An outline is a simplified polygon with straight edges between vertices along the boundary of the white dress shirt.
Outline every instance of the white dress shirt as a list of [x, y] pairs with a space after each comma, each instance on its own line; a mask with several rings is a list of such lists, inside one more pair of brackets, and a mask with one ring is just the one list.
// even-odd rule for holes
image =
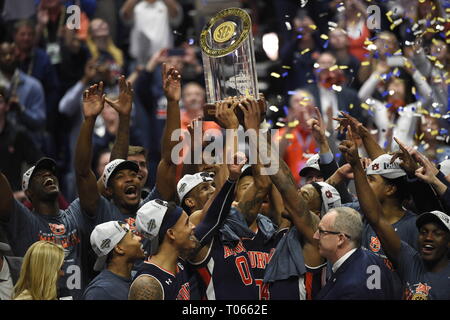
[[358, 249], [356, 248], [355, 248], [351, 250], [344, 255], [333, 264], [332, 269], [333, 273], [335, 273], [342, 264]]
[[12, 278], [10, 272], [9, 266], [5, 258], [3, 256], [3, 265], [0, 271], [0, 300], [11, 300], [11, 298], [13, 291], [13, 283]]

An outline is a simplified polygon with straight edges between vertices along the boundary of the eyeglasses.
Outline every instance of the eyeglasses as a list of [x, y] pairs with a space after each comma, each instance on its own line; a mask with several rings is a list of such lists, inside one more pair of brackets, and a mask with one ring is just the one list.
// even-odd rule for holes
[[352, 238], [348, 235], [344, 233], [335, 231], [331, 231], [323, 230], [319, 228], [316, 230], [318, 231], [320, 236], [330, 234], [337, 235], [342, 234], [348, 238], [349, 239], [350, 239]]

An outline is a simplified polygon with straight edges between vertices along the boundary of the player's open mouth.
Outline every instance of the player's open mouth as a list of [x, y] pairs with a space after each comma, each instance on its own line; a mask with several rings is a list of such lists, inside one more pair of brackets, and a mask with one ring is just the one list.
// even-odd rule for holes
[[434, 251], [435, 247], [429, 244], [426, 244], [422, 246], [422, 253], [426, 255], [429, 255]]
[[48, 178], [44, 181], [43, 186], [46, 187], [55, 186], [56, 188], [56, 185], [53, 179], [52, 178]]
[[137, 197], [137, 187], [133, 185], [129, 185], [131, 186], [126, 187], [124, 192], [126, 196], [126, 197], [131, 199]]

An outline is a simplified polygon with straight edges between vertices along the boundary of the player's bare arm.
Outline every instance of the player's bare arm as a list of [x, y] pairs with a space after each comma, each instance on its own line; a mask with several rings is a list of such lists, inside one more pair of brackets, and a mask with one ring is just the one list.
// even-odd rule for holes
[[154, 278], [146, 275], [142, 275], [137, 278], [132, 284], [130, 288], [129, 296], [129, 300], [163, 300], [164, 298], [163, 291], [161, 286], [159, 282]]
[[75, 155], [75, 168], [78, 194], [80, 199], [80, 204], [82, 208], [88, 215], [93, 216], [96, 211], [100, 197], [100, 194], [97, 188], [97, 180], [91, 168], [92, 154], [92, 137], [96, 119], [103, 109], [105, 100], [105, 96], [103, 92], [103, 83], [101, 82], [92, 86], [83, 92], [83, 108], [84, 120], [81, 127], [77, 143]]

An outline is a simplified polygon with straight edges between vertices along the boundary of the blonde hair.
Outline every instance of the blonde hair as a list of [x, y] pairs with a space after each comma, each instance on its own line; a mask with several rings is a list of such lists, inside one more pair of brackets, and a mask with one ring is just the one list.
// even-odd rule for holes
[[[107, 46], [106, 50], [113, 58], [116, 64], [122, 67], [124, 63], [123, 53], [122, 52], [114, 43], [111, 37], [112, 36], [108, 36], [107, 41]], [[91, 54], [93, 59], [96, 60], [99, 56], [99, 51], [97, 46], [92, 38], [92, 34], [91, 36], [92, 30], [90, 25], [88, 34], [86, 40], [86, 44]], [[98, 18], [93, 20], [101, 20], [101, 21], [106, 23], [107, 22], [103, 20]], [[92, 25], [92, 20], [91, 23]]]
[[25, 254], [19, 278], [14, 288], [13, 300], [25, 292], [29, 294], [33, 300], [53, 300], [57, 299], [57, 281], [59, 277], [59, 273], [64, 261], [64, 250], [62, 246], [48, 241], [39, 241], [31, 245]]

